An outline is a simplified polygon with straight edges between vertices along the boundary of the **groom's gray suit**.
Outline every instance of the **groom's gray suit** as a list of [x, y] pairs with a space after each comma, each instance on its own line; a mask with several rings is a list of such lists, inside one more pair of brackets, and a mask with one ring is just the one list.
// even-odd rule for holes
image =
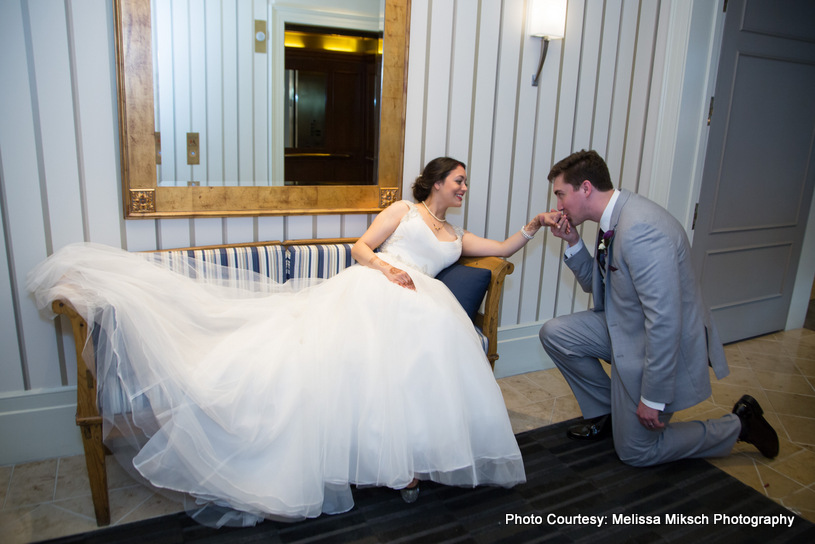
[[[611, 413], [616, 452], [624, 462], [641, 467], [688, 457], [711, 457], [727, 455], [738, 438], [741, 428], [740, 419], [732, 413], [715, 420], [669, 423], [672, 413], [700, 403], [711, 395], [709, 362], [718, 379], [729, 373], [723, 349], [709, 312], [704, 305], [692, 266], [689, 241], [681, 225], [664, 209], [645, 198], [623, 189], [613, 209], [610, 223], [613, 234], [608, 242], [606, 268], [602, 273], [598, 262], [585, 247], [565, 261], [584, 290], [593, 294], [594, 309], [552, 319], [543, 326], [540, 335], [543, 346], [570, 384], [586, 419]], [[666, 405], [659, 419], [667, 425], [662, 431], [648, 430], [640, 424], [636, 412], [641, 399]], [[612, 363], [610, 380], [598, 359]]]

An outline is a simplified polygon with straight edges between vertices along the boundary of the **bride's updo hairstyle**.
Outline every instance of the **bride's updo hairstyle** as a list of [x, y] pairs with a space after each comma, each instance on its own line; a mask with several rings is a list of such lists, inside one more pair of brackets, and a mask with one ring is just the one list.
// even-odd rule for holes
[[460, 166], [466, 170], [466, 165], [462, 162], [449, 157], [440, 157], [432, 160], [426, 165], [421, 175], [417, 178], [412, 186], [413, 195], [416, 202], [422, 202], [428, 198], [431, 192], [433, 185], [438, 181], [443, 181], [450, 173], [453, 170]]

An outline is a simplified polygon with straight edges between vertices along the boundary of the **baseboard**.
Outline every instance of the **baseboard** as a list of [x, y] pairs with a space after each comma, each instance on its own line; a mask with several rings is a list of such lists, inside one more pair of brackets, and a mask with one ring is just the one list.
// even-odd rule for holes
[[554, 364], [543, 349], [540, 343], [538, 334], [543, 322], [498, 328], [498, 348], [499, 358], [495, 365], [495, 378], [501, 378], [519, 374], [554, 368]]
[[[82, 454], [83, 450], [79, 428], [75, 425], [76, 401], [76, 387], [52, 389], [0, 395], [0, 466]], [[553, 368], [553, 364], [540, 345], [538, 334], [541, 323], [501, 328], [498, 333], [499, 358], [495, 366], [495, 376], [498, 378]]]
[[75, 421], [77, 392], [75, 387], [66, 387], [50, 390], [42, 390], [0, 395], [0, 466], [82, 454], [83, 450], [80, 433]]

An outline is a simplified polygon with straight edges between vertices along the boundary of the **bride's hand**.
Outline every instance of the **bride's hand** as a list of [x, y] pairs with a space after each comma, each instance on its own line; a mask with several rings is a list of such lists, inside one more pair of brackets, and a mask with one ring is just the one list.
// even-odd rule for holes
[[396, 267], [391, 266], [382, 271], [390, 281], [396, 284], [411, 290], [416, 290], [415, 286], [411, 277], [408, 273]]

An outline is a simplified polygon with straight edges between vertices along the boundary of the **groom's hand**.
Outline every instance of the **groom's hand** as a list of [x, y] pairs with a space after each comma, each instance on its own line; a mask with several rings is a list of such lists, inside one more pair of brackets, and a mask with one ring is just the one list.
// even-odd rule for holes
[[550, 226], [550, 230], [555, 236], [564, 240], [569, 243], [570, 246], [576, 245], [580, 238], [579, 233], [574, 229], [566, 215], [561, 213], [560, 216], [554, 225]]

